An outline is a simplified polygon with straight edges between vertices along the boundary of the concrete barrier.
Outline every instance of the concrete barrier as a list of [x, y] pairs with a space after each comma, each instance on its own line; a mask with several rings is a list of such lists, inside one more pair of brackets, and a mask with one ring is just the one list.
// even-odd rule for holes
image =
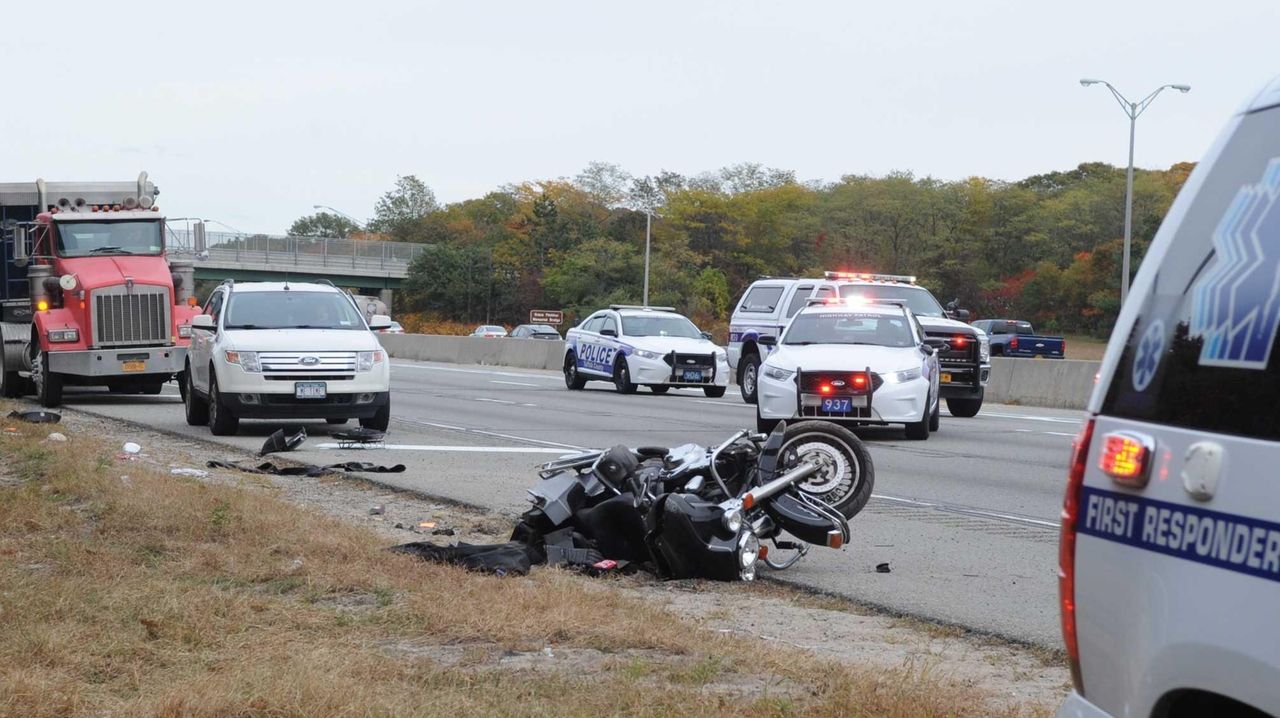
[[1034, 406], [1077, 409], [1085, 408], [1094, 388], [1100, 363], [1092, 361], [1018, 359], [992, 358], [992, 369], [986, 392], [986, 402], [1020, 404]]
[[[1075, 409], [1084, 409], [1093, 390], [1099, 362], [997, 358], [992, 358], [992, 369], [986, 392], [986, 402]], [[560, 369], [563, 361], [564, 342], [523, 339], [489, 339], [476, 337], [399, 334], [378, 334], [379, 338], [391, 357], [422, 361], [503, 366], [531, 369]]]

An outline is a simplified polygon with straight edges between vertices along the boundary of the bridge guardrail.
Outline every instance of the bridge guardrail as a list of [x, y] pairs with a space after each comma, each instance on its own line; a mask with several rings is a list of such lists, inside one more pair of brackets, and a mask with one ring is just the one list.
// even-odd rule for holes
[[400, 273], [406, 272], [410, 263], [426, 248], [421, 244], [372, 240], [357, 240], [315, 237], [251, 235], [222, 232], [206, 232], [204, 248], [196, 247], [195, 233], [190, 230], [170, 228], [168, 232], [168, 250], [171, 254], [192, 256], [198, 259], [277, 266], [284, 264], [302, 267], [371, 270], [384, 270]]

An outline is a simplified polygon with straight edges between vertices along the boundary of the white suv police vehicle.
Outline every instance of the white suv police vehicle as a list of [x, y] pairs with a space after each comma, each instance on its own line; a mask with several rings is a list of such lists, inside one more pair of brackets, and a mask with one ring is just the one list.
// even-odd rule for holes
[[595, 312], [566, 334], [563, 368], [566, 386], [572, 390], [582, 389], [588, 380], [611, 380], [619, 393], [633, 393], [639, 385], [647, 386], [656, 394], [666, 393], [671, 387], [702, 387], [706, 397], [723, 397], [729, 381], [729, 369], [724, 350], [713, 343], [708, 333], [702, 332], [688, 319], [669, 307], [646, 307], [612, 304], [609, 309]]
[[1058, 715], [1074, 718], [1280, 715], [1280, 384], [1280, 82], [1280, 78], [1234, 118], [1186, 182], [1153, 241], [1116, 323], [1072, 458], [1063, 513], [1060, 564], [1061, 621], [1075, 686]]
[[775, 348], [760, 367], [757, 409], [758, 430], [768, 434], [780, 420], [814, 419], [855, 424], [904, 424], [908, 439], [925, 439], [940, 426], [938, 350], [946, 347], [943, 340], [926, 337], [918, 321], [905, 307], [840, 300], [815, 300], [811, 305], [795, 314], [779, 339], [762, 337], [759, 342]]
[[916, 284], [914, 276], [834, 272], [826, 272], [822, 279], [762, 278], [753, 283], [742, 296], [731, 318], [728, 357], [744, 400], [748, 403], [756, 403], [759, 368], [770, 348], [760, 343], [759, 338], [765, 336], [777, 337], [792, 317], [812, 299], [842, 298], [904, 303], [918, 319], [927, 336], [944, 340], [948, 346], [938, 353], [940, 368], [940, 394], [952, 416], [971, 417], [979, 413], [990, 373], [989, 340], [984, 332], [960, 320], [968, 318], [968, 312], [958, 309], [954, 320], [927, 289]]
[[330, 284], [261, 282], [237, 284], [229, 281], [213, 290], [202, 314], [195, 317], [185, 373], [185, 408], [188, 425], [208, 425], [215, 436], [235, 434], [241, 418], [286, 419], [325, 419], [336, 425], [355, 418], [365, 427], [386, 431], [390, 420], [389, 361], [373, 331], [390, 326], [389, 316], [373, 315], [368, 324], [350, 295]]

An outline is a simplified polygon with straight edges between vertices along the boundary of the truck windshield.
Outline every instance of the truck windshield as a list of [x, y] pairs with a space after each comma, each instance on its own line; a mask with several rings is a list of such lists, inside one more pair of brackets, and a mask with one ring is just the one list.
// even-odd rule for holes
[[233, 293], [228, 304], [224, 328], [229, 329], [310, 329], [365, 330], [366, 326], [362, 317], [345, 294], [333, 292], [283, 291]]
[[57, 252], [60, 257], [82, 257], [94, 255], [159, 255], [162, 251], [161, 224], [159, 220], [140, 221], [56, 222]]
[[835, 344], [860, 345], [873, 345], [891, 347], [910, 347], [914, 345], [914, 339], [906, 317], [854, 312], [815, 312], [798, 314], [788, 327], [782, 343], [786, 345]]
[[887, 284], [847, 284], [840, 287], [841, 298], [864, 297], [871, 300], [892, 300], [904, 302], [916, 316], [945, 317], [944, 311], [935, 298], [925, 289], [921, 287]]
[[622, 316], [623, 335], [636, 337], [651, 336], [694, 338], [700, 338], [700, 333], [697, 327], [686, 318], [678, 316]]

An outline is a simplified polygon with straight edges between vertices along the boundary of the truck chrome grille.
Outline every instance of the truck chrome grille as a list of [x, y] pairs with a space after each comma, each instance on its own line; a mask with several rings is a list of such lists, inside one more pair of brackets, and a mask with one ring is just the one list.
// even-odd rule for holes
[[168, 345], [172, 343], [171, 328], [171, 304], [168, 287], [144, 286], [135, 286], [132, 292], [123, 286], [106, 288], [94, 291], [91, 320], [93, 328], [92, 345], [98, 347]]

